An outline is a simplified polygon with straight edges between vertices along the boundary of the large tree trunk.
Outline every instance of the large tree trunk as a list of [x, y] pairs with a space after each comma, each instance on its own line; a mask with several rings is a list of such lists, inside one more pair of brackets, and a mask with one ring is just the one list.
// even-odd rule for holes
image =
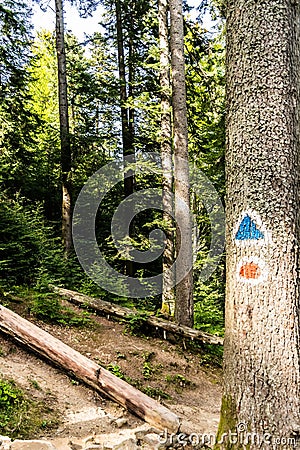
[[178, 417], [165, 407], [100, 366], [93, 361], [78, 352], [43, 330], [4, 307], [0, 305], [0, 330], [5, 333], [35, 352], [66, 371], [72, 374], [93, 388], [106, 394], [112, 399], [128, 409], [155, 427], [162, 430], [166, 429], [170, 432], [176, 433], [179, 428], [180, 422]]
[[[174, 144], [174, 179], [175, 195], [181, 199], [188, 207], [190, 202], [189, 187], [188, 144], [187, 114], [186, 99], [185, 72], [184, 49], [184, 34], [183, 25], [182, 0], [170, 0], [170, 36], [172, 79], [172, 96], [174, 128], [173, 132]], [[186, 274], [181, 281], [178, 282], [176, 288], [176, 294], [175, 317], [178, 323], [189, 326], [193, 326], [193, 284], [192, 261], [192, 229], [190, 216], [184, 212], [179, 202], [175, 200], [176, 234], [176, 252], [178, 256], [180, 247], [182, 254], [181, 261], [176, 260], [176, 280], [182, 279], [182, 274]]]
[[162, 182], [162, 199], [164, 212], [163, 215], [164, 222], [168, 225], [165, 229], [165, 247], [163, 255], [163, 268], [162, 272], [163, 280], [162, 305], [162, 313], [170, 316], [174, 316], [175, 308], [175, 299], [174, 282], [175, 274], [170, 274], [169, 270], [174, 262], [174, 253], [175, 255], [174, 241], [173, 222], [170, 214], [173, 212], [173, 199], [172, 195], [173, 181], [172, 145], [171, 98], [170, 67], [169, 55], [168, 10], [168, 5], [167, 0], [158, 0], [158, 7], [159, 29], [160, 57], [160, 76], [161, 98], [161, 144]]
[[56, 46], [58, 69], [58, 84], [59, 106], [60, 128], [61, 152], [62, 191], [62, 241], [67, 255], [70, 251], [72, 246], [71, 215], [71, 149], [69, 127], [68, 104], [67, 86], [66, 65], [66, 60], [64, 38], [63, 0], [55, 0], [56, 16]]
[[[264, 2], [237, 0], [228, 0], [227, 6], [227, 242], [226, 334], [224, 363], [225, 389], [222, 408], [219, 434], [242, 429], [240, 424], [250, 433], [258, 433], [249, 437], [251, 450], [259, 449], [265, 432], [275, 438], [292, 439], [300, 435], [299, 307], [299, 136], [299, 85], [300, 61], [299, 26], [300, 22], [299, 1], [285, 0], [270, 0]], [[291, 441], [284, 447], [284, 440], [277, 445], [264, 443], [263, 448], [294, 448]], [[239, 444], [226, 443], [220, 448], [246, 448]]]

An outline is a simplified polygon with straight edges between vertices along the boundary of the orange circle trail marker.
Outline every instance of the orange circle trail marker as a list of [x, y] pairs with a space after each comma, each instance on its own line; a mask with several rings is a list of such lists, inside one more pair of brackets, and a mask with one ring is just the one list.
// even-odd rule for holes
[[265, 262], [257, 257], [244, 257], [238, 262], [236, 274], [238, 281], [245, 283], [257, 284], [262, 282], [266, 280], [268, 275], [268, 271], [267, 271]]

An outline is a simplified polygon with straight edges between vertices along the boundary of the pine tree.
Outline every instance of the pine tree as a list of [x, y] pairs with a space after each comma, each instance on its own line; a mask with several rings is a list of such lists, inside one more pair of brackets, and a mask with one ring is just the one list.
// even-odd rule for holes
[[174, 211], [173, 202], [173, 172], [172, 149], [172, 128], [171, 105], [170, 59], [169, 37], [168, 14], [168, 5], [167, 0], [158, 0], [159, 31], [160, 63], [161, 110], [161, 156], [162, 168], [163, 206], [164, 210], [163, 219], [166, 224], [165, 231], [166, 236], [165, 241], [165, 247], [163, 255], [162, 273], [163, 279], [162, 306], [162, 313], [167, 315], [174, 316], [175, 310], [175, 293], [174, 291], [175, 273], [170, 272], [171, 268], [174, 263], [175, 250], [174, 243], [173, 222], [170, 215]]
[[68, 96], [67, 87], [66, 59], [65, 48], [64, 18], [63, 11], [63, 0], [55, 0], [56, 24], [56, 45], [58, 69], [58, 89], [59, 105], [60, 127], [61, 153], [61, 166], [62, 188], [62, 235], [63, 245], [65, 249], [66, 255], [70, 252], [72, 246], [71, 209], [71, 171], [72, 161], [71, 146], [69, 126]]
[[25, 67], [30, 62], [31, 26], [29, 21], [30, 9], [26, 2], [5, 0], [0, 4], [0, 83], [1, 87], [0, 98], [0, 116], [1, 120], [0, 131], [0, 175], [2, 186], [12, 196], [17, 192], [26, 193], [35, 196], [31, 181], [35, 174], [27, 168], [34, 166], [35, 155], [34, 148], [34, 137], [33, 133], [40, 119], [34, 114], [30, 113], [28, 106], [30, 98], [27, 87], [30, 77]]

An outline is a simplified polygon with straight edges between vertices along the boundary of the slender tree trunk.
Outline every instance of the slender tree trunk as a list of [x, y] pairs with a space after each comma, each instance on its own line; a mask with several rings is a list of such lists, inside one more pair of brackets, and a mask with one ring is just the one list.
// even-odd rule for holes
[[[132, 100], [134, 96], [134, 86], [133, 88], [134, 80], [134, 44], [133, 40], [134, 32], [134, 13], [135, 15], [134, 6], [135, 6], [133, 0], [130, 4], [130, 28], [129, 32], [128, 55], [128, 94], [130, 99]], [[129, 131], [129, 147], [130, 153], [134, 155], [134, 108], [129, 106], [128, 111], [128, 117], [129, 121], [128, 125]], [[134, 184], [134, 179], [132, 178], [133, 186]], [[134, 187], [132, 186], [132, 192]]]
[[[189, 190], [188, 141], [186, 97], [184, 50], [184, 34], [183, 25], [182, 0], [170, 0], [170, 36], [172, 79], [172, 95], [174, 130], [173, 129], [174, 149], [174, 179], [175, 195], [183, 201], [189, 206], [190, 199]], [[182, 259], [176, 261], [176, 280], [180, 280], [184, 274], [186, 274], [176, 287], [176, 294], [175, 317], [178, 323], [189, 326], [193, 326], [193, 284], [192, 261], [192, 230], [190, 216], [183, 211], [179, 201], [175, 200], [175, 215], [177, 224], [176, 229], [176, 255], [181, 247]]]
[[[121, 112], [122, 131], [123, 149], [123, 157], [133, 155], [132, 140], [130, 133], [129, 116], [129, 111], [126, 104], [128, 98], [127, 93], [127, 88], [126, 71], [124, 49], [124, 40], [123, 31], [122, 16], [120, 0], [115, 0], [116, 16], [117, 32], [118, 54], [118, 64], [119, 70], [120, 90]], [[124, 193], [126, 197], [133, 193], [134, 189], [134, 181], [133, 175], [124, 179]]]
[[[299, 161], [300, 139], [299, 119], [300, 97], [299, 93], [300, 55], [300, 11], [299, 1], [285, 0], [270, 0], [264, 2], [237, 0], [228, 0], [227, 6], [227, 257], [226, 328], [224, 365], [225, 386], [219, 431], [219, 437], [230, 430], [234, 433], [243, 426], [248, 432], [249, 445], [245, 447], [245, 438], [239, 433], [240, 444], [222, 444], [221, 448], [295, 448], [292, 440], [300, 437], [299, 305]], [[275, 444], [273, 439], [281, 439]]]
[[100, 103], [98, 100], [96, 104], [95, 117], [95, 130], [97, 137], [99, 134], [99, 130], [100, 114]]
[[[132, 114], [129, 114], [129, 110], [126, 105], [127, 99], [127, 88], [126, 71], [124, 49], [124, 41], [121, 5], [120, 0], [115, 0], [117, 35], [118, 57], [119, 76], [120, 84], [121, 119], [122, 127], [123, 155], [124, 158], [129, 156], [134, 162], [133, 135], [133, 118]], [[130, 170], [125, 174], [124, 181], [124, 194], [126, 198], [134, 192], [134, 175], [132, 170]], [[133, 261], [127, 260], [125, 264], [125, 274], [133, 277], [134, 271]]]
[[71, 221], [71, 149], [69, 129], [68, 104], [67, 87], [66, 64], [64, 37], [63, 0], [55, 0], [56, 16], [56, 47], [58, 67], [58, 83], [59, 105], [60, 127], [61, 153], [62, 188], [62, 238], [64, 247], [67, 255], [70, 251], [72, 246]]
[[160, 55], [160, 76], [161, 98], [161, 156], [163, 176], [162, 182], [163, 192], [163, 198], [162, 198], [164, 210], [163, 217], [164, 221], [167, 225], [165, 232], [166, 236], [165, 241], [165, 248], [163, 256], [163, 281], [162, 304], [162, 313], [167, 315], [174, 316], [175, 308], [175, 300], [174, 281], [175, 274], [171, 275], [167, 272], [174, 262], [175, 247], [174, 244], [174, 232], [172, 231], [173, 223], [170, 214], [173, 210], [173, 201], [172, 197], [173, 181], [172, 146], [171, 97], [169, 49], [168, 5], [167, 0], [159, 0], [158, 5], [159, 31]]

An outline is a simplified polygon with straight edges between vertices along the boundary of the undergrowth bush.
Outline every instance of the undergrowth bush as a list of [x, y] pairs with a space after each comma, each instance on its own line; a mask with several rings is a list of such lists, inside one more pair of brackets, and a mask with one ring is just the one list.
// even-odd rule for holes
[[0, 278], [2, 286], [29, 285], [42, 292], [49, 292], [49, 284], [73, 286], [80, 286], [86, 280], [86, 276], [80, 266], [75, 255], [65, 258], [60, 236], [55, 236], [55, 223], [51, 226], [45, 221], [42, 204], [29, 204], [22, 198], [17, 196], [12, 199], [1, 193], [0, 198], [0, 221], [1, 225], [0, 238]]
[[51, 429], [57, 426], [59, 421], [58, 417], [54, 410], [43, 402], [38, 402], [31, 399], [17, 386], [13, 380], [7, 380], [0, 377], [0, 435], [8, 435], [12, 438], [32, 438], [47, 428]]
[[62, 304], [55, 294], [41, 294], [37, 293], [34, 296], [30, 304], [30, 312], [33, 313], [36, 317], [41, 319], [46, 322], [55, 323], [63, 325], [74, 326], [82, 326], [87, 325], [91, 323], [90, 314], [86, 311], [81, 311], [80, 313], [76, 313], [75, 311], [70, 308], [63, 306]]
[[2, 194], [0, 200], [0, 215], [1, 229], [0, 252], [0, 273], [1, 277], [12, 283], [18, 284], [30, 282], [34, 279], [34, 275], [39, 263], [40, 244], [39, 240], [40, 230], [40, 225], [37, 212], [24, 208], [20, 199], [10, 200], [6, 198]]
[[66, 262], [63, 257], [63, 253], [58, 239], [54, 237], [53, 231], [51, 227], [46, 225], [41, 205], [27, 205], [23, 198], [17, 197], [13, 199], [7, 198], [3, 192], [0, 196], [0, 221], [1, 225], [0, 242], [0, 276], [9, 285], [32, 284], [38, 282], [43, 283], [45, 278], [49, 281], [59, 281], [66, 269]]

